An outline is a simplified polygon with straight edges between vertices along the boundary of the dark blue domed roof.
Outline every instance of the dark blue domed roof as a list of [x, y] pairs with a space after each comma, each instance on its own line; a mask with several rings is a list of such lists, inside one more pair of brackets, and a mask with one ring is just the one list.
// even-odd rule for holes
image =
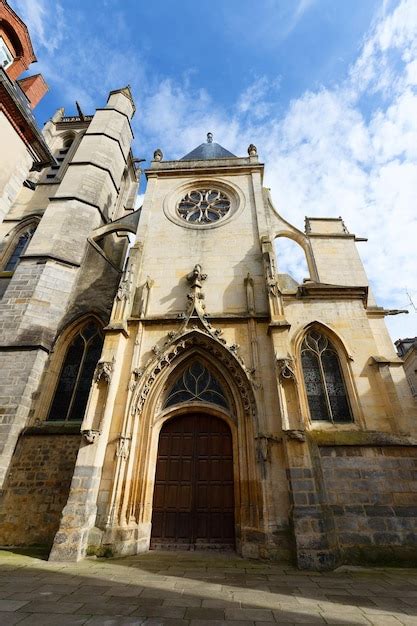
[[203, 143], [183, 157], [179, 160], [185, 161], [186, 160], [204, 160], [228, 158], [236, 158], [236, 156], [221, 146], [220, 144], [213, 142], [213, 136], [210, 132], [207, 135], [207, 142]]

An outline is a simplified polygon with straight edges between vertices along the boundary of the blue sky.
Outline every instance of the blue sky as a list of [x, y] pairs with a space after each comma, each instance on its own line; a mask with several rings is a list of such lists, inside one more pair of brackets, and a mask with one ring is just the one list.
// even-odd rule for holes
[[[51, 90], [35, 111], [41, 125], [62, 105], [70, 115], [77, 99], [87, 114], [104, 103], [109, 91], [130, 83], [138, 107], [134, 122], [136, 156], [149, 159], [158, 146], [167, 158], [179, 158], [204, 140], [207, 131], [213, 131], [216, 140], [237, 155], [245, 155], [248, 144], [254, 142], [266, 167], [265, 181], [281, 214], [302, 229], [305, 215], [342, 216], [349, 230], [370, 240], [358, 246], [379, 304], [392, 308], [408, 308], [407, 289], [417, 307], [416, 237], [417, 165], [417, 0], [180, 0], [165, 0], [153, 3], [138, 0], [13, 0], [9, 1], [28, 24], [39, 63], [30, 70], [43, 72]], [[410, 315], [386, 318], [393, 338], [417, 335], [417, 316], [409, 305]], [[293, 274], [302, 271], [295, 255], [287, 258]]]

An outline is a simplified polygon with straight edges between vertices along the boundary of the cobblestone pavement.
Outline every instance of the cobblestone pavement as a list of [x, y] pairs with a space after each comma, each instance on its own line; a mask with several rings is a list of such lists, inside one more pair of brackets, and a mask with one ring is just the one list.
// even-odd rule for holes
[[170, 552], [153, 552], [141, 556], [107, 560], [91, 558], [76, 564], [50, 563], [40, 559], [0, 550], [0, 625], [40, 625], [132, 626], [137, 624], [183, 626], [269, 626], [273, 623], [286, 624], [369, 624], [382, 625], [417, 624], [417, 569], [386, 569], [344, 568], [332, 573], [301, 572], [289, 566], [242, 559], [233, 554]]

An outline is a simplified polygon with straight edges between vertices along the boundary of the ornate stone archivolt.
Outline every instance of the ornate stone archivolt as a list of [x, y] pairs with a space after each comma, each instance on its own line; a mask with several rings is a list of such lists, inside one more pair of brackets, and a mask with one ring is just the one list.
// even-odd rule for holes
[[178, 331], [171, 331], [162, 346], [154, 346], [153, 351], [154, 356], [149, 360], [146, 366], [133, 394], [131, 407], [132, 413], [140, 414], [151, 389], [159, 374], [166, 368], [172, 364], [186, 351], [197, 348], [211, 355], [224, 365], [239, 391], [245, 413], [256, 416], [256, 408], [253, 390], [252, 372], [248, 370], [238, 352], [239, 347], [236, 343], [229, 346], [221, 336], [223, 331], [214, 328], [210, 323], [205, 312], [204, 295], [202, 291], [202, 284], [208, 276], [203, 273], [200, 265], [196, 265], [186, 278], [191, 288], [187, 297], [188, 303], [186, 310], [179, 318], [182, 322]]

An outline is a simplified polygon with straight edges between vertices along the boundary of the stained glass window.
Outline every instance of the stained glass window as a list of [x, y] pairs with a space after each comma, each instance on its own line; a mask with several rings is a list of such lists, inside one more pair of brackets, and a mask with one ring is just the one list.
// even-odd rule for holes
[[322, 420], [341, 423], [352, 421], [352, 416], [338, 356], [336, 351], [326, 336], [314, 330], [307, 333], [302, 344], [301, 356], [304, 379], [307, 395], [311, 418], [313, 421]]
[[27, 247], [36, 229], [37, 224], [33, 224], [22, 233], [21, 233], [12, 253], [7, 262], [4, 268], [4, 271], [14, 271], [16, 267], [20, 260], [21, 255], [23, 254]]
[[75, 336], [67, 351], [48, 418], [51, 421], [82, 421], [84, 415], [95, 368], [101, 354], [103, 339], [100, 329], [96, 323], [90, 322]]
[[206, 402], [219, 405], [228, 409], [228, 403], [221, 385], [218, 381], [201, 362], [195, 361], [182, 374], [172, 387], [168, 395], [165, 405], [166, 407], [185, 402], [194, 401]]

